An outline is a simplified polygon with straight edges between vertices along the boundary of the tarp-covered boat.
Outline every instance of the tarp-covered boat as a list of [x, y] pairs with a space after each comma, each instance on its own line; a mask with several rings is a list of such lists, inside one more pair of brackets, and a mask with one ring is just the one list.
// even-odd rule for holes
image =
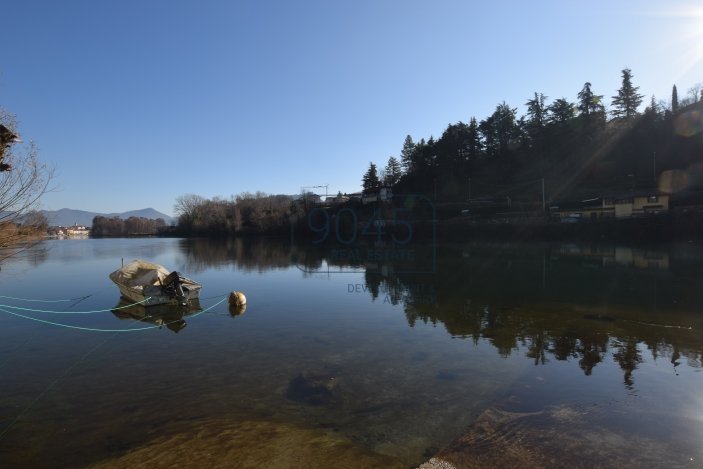
[[162, 266], [142, 260], [134, 260], [109, 275], [110, 279], [118, 286], [122, 295], [135, 302], [141, 302], [146, 306], [160, 304], [186, 304], [190, 301], [198, 299], [202, 285], [192, 280], [182, 276], [176, 271], [170, 272]]

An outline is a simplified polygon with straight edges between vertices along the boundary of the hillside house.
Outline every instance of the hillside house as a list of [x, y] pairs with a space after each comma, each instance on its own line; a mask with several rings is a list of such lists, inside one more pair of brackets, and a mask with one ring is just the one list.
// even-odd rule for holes
[[559, 203], [550, 207], [550, 213], [553, 219], [557, 219], [563, 221], [594, 220], [606, 218], [615, 218], [619, 219], [663, 214], [669, 212], [670, 195], [655, 191], [639, 191], [625, 194], [621, 193], [574, 202], [567, 202]]
[[378, 189], [369, 190], [362, 192], [362, 203], [365, 204], [376, 202], [387, 202], [393, 199], [392, 190], [390, 187], [382, 187]]

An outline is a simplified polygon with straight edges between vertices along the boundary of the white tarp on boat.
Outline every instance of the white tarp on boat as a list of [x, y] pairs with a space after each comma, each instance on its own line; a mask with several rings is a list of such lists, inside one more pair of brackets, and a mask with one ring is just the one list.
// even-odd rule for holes
[[117, 284], [132, 287], [155, 285], [160, 286], [164, 281], [170, 272], [160, 265], [141, 260], [134, 260], [121, 268], [115, 271], [110, 274], [110, 279]]
[[199, 283], [181, 276], [176, 272], [170, 272], [161, 265], [141, 260], [135, 260], [111, 273], [109, 277], [118, 287], [122, 295], [136, 302], [141, 302], [145, 305], [176, 303], [184, 303], [198, 298], [201, 287]]

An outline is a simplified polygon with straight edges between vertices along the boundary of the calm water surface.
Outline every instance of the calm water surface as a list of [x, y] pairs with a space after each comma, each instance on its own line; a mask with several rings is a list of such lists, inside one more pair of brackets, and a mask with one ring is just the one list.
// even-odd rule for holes
[[[49, 240], [19, 260], [2, 264], [0, 281], [0, 466], [60, 467], [158, 465], [278, 466], [407, 467], [418, 465], [452, 442], [454, 454], [470, 452], [479, 462], [494, 463], [505, 455], [566, 465], [699, 467], [703, 458], [703, 379], [701, 357], [703, 350], [703, 248], [692, 244], [640, 247], [593, 246], [570, 244], [461, 244], [409, 247], [400, 252], [381, 247], [352, 249], [314, 249], [278, 241], [146, 239]], [[201, 311], [165, 316], [133, 309], [111, 311], [120, 301], [118, 290], [107, 277], [123, 260], [149, 259], [203, 283]], [[245, 292], [250, 303], [243, 314], [232, 314], [221, 300], [231, 289]]]

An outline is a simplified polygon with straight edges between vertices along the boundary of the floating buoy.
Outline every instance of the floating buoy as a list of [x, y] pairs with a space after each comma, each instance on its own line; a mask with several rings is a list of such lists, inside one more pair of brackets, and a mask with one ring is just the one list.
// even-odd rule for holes
[[230, 306], [240, 306], [245, 305], [247, 301], [245, 295], [241, 292], [236, 291], [232, 291], [229, 295], [228, 302]]

